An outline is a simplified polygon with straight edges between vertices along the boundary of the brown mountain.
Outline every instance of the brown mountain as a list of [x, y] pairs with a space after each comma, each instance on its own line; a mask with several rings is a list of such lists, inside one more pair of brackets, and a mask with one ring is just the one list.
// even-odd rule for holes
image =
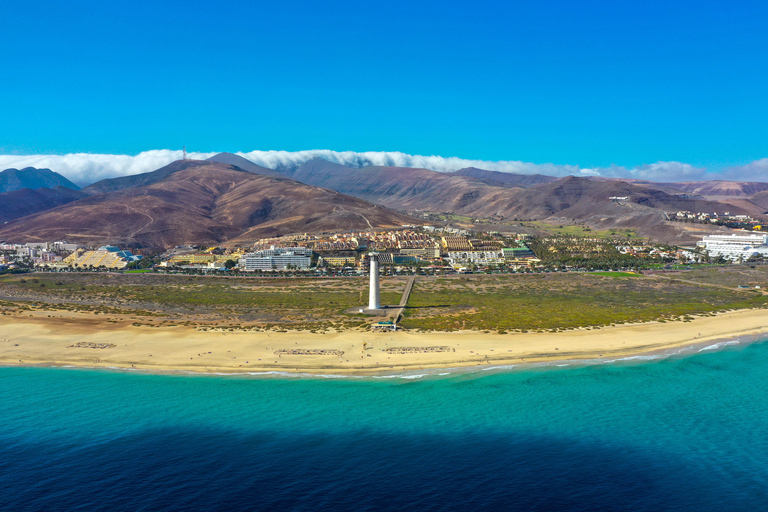
[[0, 172], [0, 193], [3, 193], [26, 188], [34, 190], [41, 188], [47, 188], [64, 187], [75, 190], [79, 190], [79, 187], [63, 176], [48, 169], [40, 169], [28, 167], [20, 170], [12, 168], [4, 170]]
[[400, 210], [465, 211], [467, 207], [477, 202], [484, 203], [487, 197], [500, 194], [511, 199], [514, 195], [514, 190], [489, 185], [474, 178], [457, 175], [453, 173], [441, 173], [425, 169], [375, 166], [360, 168], [351, 168], [317, 158], [304, 163], [289, 176], [301, 182], [334, 190]]
[[514, 176], [508, 183], [491, 184], [495, 174], [480, 170], [467, 171], [471, 176], [409, 168], [381, 167], [351, 168], [317, 159], [307, 162], [291, 173], [295, 179], [363, 198], [390, 208], [409, 211], [451, 212], [476, 217], [499, 217], [510, 220], [534, 219], [562, 223], [584, 223], [601, 228], [617, 227], [636, 228], [642, 235], [669, 242], [691, 241], [689, 232], [694, 227], [668, 221], [666, 214], [682, 210], [698, 212], [721, 212], [760, 214], [761, 207], [746, 200], [723, 202], [710, 200], [665, 186], [656, 188], [650, 181], [627, 182], [616, 179], [594, 179], [569, 176], [537, 184], [519, 182], [519, 187], [514, 187]]
[[530, 219], [569, 224], [586, 224], [598, 229], [619, 228], [629, 228], [637, 230], [640, 235], [658, 241], [676, 244], [690, 243], [710, 231], [717, 231], [716, 227], [705, 225], [691, 225], [668, 221], [668, 213], [683, 210], [702, 212], [720, 212], [729, 211], [733, 214], [747, 213], [743, 205], [731, 204], [690, 198], [619, 181], [600, 181], [570, 176], [551, 183], [535, 186], [518, 192], [513, 200], [508, 202], [498, 200], [476, 209], [470, 209], [464, 212], [477, 217], [495, 215], [510, 219]]
[[538, 174], [528, 175], [495, 171], [490, 171], [471, 167], [455, 171], [453, 174], [472, 178], [492, 186], [523, 188], [528, 188], [535, 185], [556, 181], [560, 178]]
[[[148, 174], [110, 180], [104, 188], [117, 188], [108, 193], [94, 193], [89, 197], [50, 210], [13, 221], [0, 228], [0, 239], [25, 241], [63, 239], [95, 245], [109, 242], [126, 244], [133, 243], [160, 248], [186, 243], [246, 242], [258, 238], [297, 232], [313, 232], [350, 229], [385, 228], [415, 222], [411, 218], [359, 199], [282, 178], [253, 174], [230, 165], [205, 161], [178, 161]], [[139, 184], [132, 187], [124, 187], [127, 179]]]
[[761, 192], [768, 191], [768, 183], [757, 182], [729, 181], [713, 180], [712, 181], [692, 182], [664, 183], [656, 184], [660, 186], [666, 186], [689, 193], [709, 197], [747, 197]]
[[89, 185], [83, 188], [83, 192], [92, 195], [108, 193], [135, 187], [151, 185], [167, 178], [178, 171], [192, 167], [205, 165], [206, 162], [190, 160], [179, 160], [161, 168], [150, 172], [108, 179], [104, 179]]
[[768, 210], [768, 191], [762, 191], [764, 192], [759, 192], [751, 196], [750, 200], [752, 203], [757, 205], [764, 210]]
[[[724, 212], [724, 205], [720, 202], [693, 199], [620, 181], [597, 181], [586, 178], [569, 176], [550, 183], [532, 187], [517, 194], [515, 204], [507, 205], [506, 216], [513, 215], [518, 217], [537, 218], [559, 217], [577, 220], [606, 215], [624, 217], [628, 215], [685, 210], [704, 212]], [[733, 206], [734, 213], [743, 213], [743, 209]]]
[[222, 163], [234, 166], [249, 172], [256, 174], [275, 176], [282, 176], [284, 175], [274, 170], [256, 164], [238, 155], [230, 153], [220, 153], [207, 159], [207, 161]]
[[[571, 176], [552, 179], [546, 183], [530, 184], [525, 188], [486, 184], [495, 173], [477, 170], [468, 172], [484, 179], [450, 173], [442, 173], [421, 169], [374, 166], [356, 169], [318, 159], [314, 159], [300, 166], [292, 175], [296, 180], [333, 189], [394, 208], [406, 210], [421, 209], [439, 212], [451, 212], [464, 214], [544, 219], [555, 215], [582, 219], [597, 215], [615, 214], [630, 207], [671, 212], [679, 210], [722, 212], [726, 206], [717, 202], [693, 198], [685, 194], [678, 195], [646, 186], [617, 180], [596, 180]], [[610, 197], [629, 197], [623, 201], [611, 200]], [[743, 213], [743, 209], [731, 205], [734, 210]]]
[[26, 188], [0, 194], [0, 224], [56, 207], [86, 197], [86, 193], [61, 186], [53, 188], [39, 188], [35, 190]]

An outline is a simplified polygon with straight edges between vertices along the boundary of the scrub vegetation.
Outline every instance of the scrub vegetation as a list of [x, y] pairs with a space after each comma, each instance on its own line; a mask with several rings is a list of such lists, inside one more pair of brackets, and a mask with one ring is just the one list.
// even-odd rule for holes
[[[766, 307], [768, 300], [762, 289], [768, 287], [768, 268], [743, 266], [704, 269], [647, 276], [625, 272], [456, 275], [418, 278], [400, 324], [403, 328], [424, 331], [473, 330], [495, 332], [552, 331], [648, 321], [688, 321], [695, 315], [705, 315], [731, 309]], [[304, 330], [314, 332], [334, 332], [352, 329], [365, 329], [380, 318], [356, 314], [356, 309], [367, 304], [368, 284], [366, 277], [308, 278], [203, 277], [150, 274], [33, 274], [0, 276], [0, 305], [5, 315], [29, 315], [63, 317], [68, 313], [111, 322], [124, 322], [139, 328], [189, 326], [202, 330], [255, 331]], [[405, 285], [406, 277], [381, 278], [382, 304], [398, 304]]]
[[768, 298], [761, 293], [741, 290], [730, 290], [656, 278], [617, 273], [589, 273], [471, 276], [417, 281], [411, 296], [402, 326], [413, 329], [441, 331], [465, 330], [528, 331], [551, 331], [626, 323], [657, 321], [690, 320], [692, 315], [703, 315], [731, 309], [763, 307], [768, 303]]

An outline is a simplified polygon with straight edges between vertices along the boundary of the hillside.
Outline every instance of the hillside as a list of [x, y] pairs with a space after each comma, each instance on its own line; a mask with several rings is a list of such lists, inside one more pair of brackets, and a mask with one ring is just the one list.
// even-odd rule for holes
[[751, 203], [755, 204], [759, 207], [764, 210], [768, 210], [768, 189], [767, 191], [759, 192], [753, 195], [749, 198]]
[[35, 189], [46, 188], [65, 187], [72, 190], [79, 190], [80, 188], [63, 176], [48, 169], [40, 169], [29, 167], [19, 170], [12, 168], [3, 170], [0, 174], [0, 193], [10, 192], [15, 190], [26, 189], [37, 190]]
[[434, 172], [426, 169], [374, 166], [359, 168], [352, 168], [319, 159], [313, 159], [303, 164], [290, 175], [294, 179], [301, 182], [334, 190], [400, 210], [463, 211], [478, 202], [482, 204], [488, 196], [500, 194], [511, 199], [514, 195], [514, 190], [491, 186], [473, 178], [447, 173]]
[[556, 181], [560, 178], [538, 174], [527, 175], [494, 171], [488, 171], [471, 167], [455, 171], [453, 174], [472, 178], [492, 186], [508, 187], [527, 188], [536, 185]]
[[[542, 220], [551, 222], [586, 224], [603, 229], [616, 227], [637, 229], [641, 235], [668, 242], [688, 242], [703, 229], [714, 230], [712, 226], [691, 226], [666, 220], [665, 214], [681, 210], [760, 215], [763, 208], [747, 200], [713, 201], [666, 186], [655, 187], [651, 182], [573, 177], [555, 178], [542, 176], [532, 178], [544, 183], [530, 183], [514, 175], [505, 179], [492, 172], [475, 169], [465, 170], [461, 173], [441, 173], [423, 169], [384, 167], [351, 168], [316, 159], [307, 162], [290, 174], [299, 181], [333, 189], [399, 210], [458, 214], [481, 218], [494, 218], [507, 220]], [[622, 200], [612, 200], [611, 197], [627, 197]]]
[[150, 185], [166, 179], [176, 172], [194, 167], [201, 167], [207, 165], [206, 161], [184, 160], [177, 160], [159, 169], [150, 172], [101, 180], [85, 187], [81, 190], [90, 195], [103, 194], [131, 188]]
[[41, 188], [34, 190], [27, 188], [15, 190], [0, 194], [0, 224], [56, 207], [86, 197], [83, 192], [60, 186], [53, 188]]
[[230, 153], [220, 153], [206, 160], [209, 161], [232, 165], [244, 170], [252, 173], [273, 176], [282, 176], [284, 175], [274, 170], [256, 164], [238, 155]]
[[[585, 178], [569, 176], [548, 184], [539, 185], [518, 193], [516, 205], [509, 205], [506, 211], [507, 216], [511, 215], [535, 218], [545, 218], [553, 216], [577, 219], [608, 215], [621, 216], [631, 212], [638, 212], [642, 209], [664, 212], [684, 210], [709, 212], [722, 211], [724, 207], [721, 203], [676, 195], [620, 181], [596, 181]], [[733, 206], [734, 213], [743, 213], [743, 210]], [[626, 197], [627, 199], [612, 200], [611, 197]]]
[[[671, 212], [679, 210], [704, 211], [722, 211], [725, 206], [720, 203], [692, 197], [685, 194], [676, 195], [649, 187], [644, 183], [640, 185], [617, 180], [596, 180], [571, 176], [558, 178], [540, 176], [532, 179], [544, 183], [526, 183], [513, 174], [505, 186], [491, 185], [487, 181], [503, 182], [497, 173], [477, 169], [465, 170], [465, 174], [470, 174], [479, 178], [449, 173], [441, 173], [424, 169], [385, 167], [350, 168], [315, 158], [300, 167], [292, 175], [296, 180], [337, 190], [394, 208], [409, 210], [417, 209], [468, 214], [479, 216], [494, 216], [544, 219], [553, 216], [583, 219], [597, 215], [614, 215], [625, 212], [628, 207]], [[610, 197], [629, 197], [624, 201], [612, 201]], [[516, 181], [526, 188], [510, 186]], [[743, 209], [730, 205], [736, 211], [743, 214]]]
[[[94, 193], [89, 197], [50, 210], [13, 221], [0, 228], [0, 239], [29, 241], [63, 239], [95, 245], [104, 243], [137, 244], [161, 248], [187, 243], [246, 242], [257, 238], [300, 232], [391, 227], [413, 222], [411, 218], [361, 200], [287, 179], [253, 174], [229, 165], [204, 161], [177, 161], [157, 171], [128, 178], [142, 184], [105, 193]], [[112, 187], [116, 180], [106, 180]]]
[[757, 182], [729, 181], [713, 180], [712, 181], [690, 182], [662, 183], [656, 184], [660, 186], [667, 186], [685, 192], [702, 196], [722, 198], [727, 197], [747, 197], [761, 192], [768, 191], [768, 183]]

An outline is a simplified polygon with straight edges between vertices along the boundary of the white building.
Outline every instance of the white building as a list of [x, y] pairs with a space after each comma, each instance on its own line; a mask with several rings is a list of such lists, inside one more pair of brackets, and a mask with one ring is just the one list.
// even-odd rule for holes
[[312, 250], [304, 247], [280, 247], [273, 246], [269, 249], [248, 253], [239, 259], [238, 266], [242, 271], [269, 270], [284, 270], [289, 267], [297, 269], [309, 269], [311, 262]]
[[451, 265], [458, 265], [473, 264], [478, 265], [497, 264], [505, 262], [504, 253], [500, 250], [496, 251], [464, 251], [448, 252], [448, 259]]
[[764, 257], [768, 257], [768, 235], [760, 234], [749, 234], [743, 235], [734, 234], [730, 235], [708, 235], [703, 237], [702, 241], [697, 242], [697, 247], [703, 248], [711, 258], [721, 256], [730, 261], [745, 261], [752, 256], [759, 255]]

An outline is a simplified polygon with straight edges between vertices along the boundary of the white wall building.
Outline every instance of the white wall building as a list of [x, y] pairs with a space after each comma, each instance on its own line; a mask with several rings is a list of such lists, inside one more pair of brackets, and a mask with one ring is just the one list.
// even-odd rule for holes
[[504, 253], [500, 250], [498, 251], [464, 251], [448, 252], [448, 259], [451, 265], [462, 264], [460, 265], [469, 264], [481, 265], [490, 264], [497, 264], [505, 262]]
[[730, 261], [745, 261], [754, 255], [759, 255], [764, 257], [768, 257], [768, 235], [760, 234], [749, 234], [743, 235], [733, 234], [731, 235], [708, 235], [703, 237], [702, 241], [697, 242], [697, 247], [703, 248], [708, 253], [710, 257], [716, 257], [721, 256]]
[[311, 262], [312, 250], [304, 247], [277, 247], [273, 246], [269, 249], [248, 253], [239, 259], [238, 266], [242, 271], [269, 270], [284, 270], [289, 267], [297, 269], [309, 269]]

